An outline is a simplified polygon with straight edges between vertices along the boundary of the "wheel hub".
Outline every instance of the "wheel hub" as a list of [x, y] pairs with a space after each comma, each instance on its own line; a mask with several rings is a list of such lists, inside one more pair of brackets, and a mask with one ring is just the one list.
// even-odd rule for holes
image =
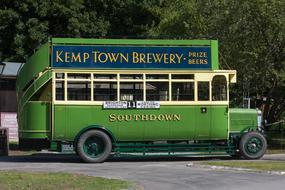
[[262, 144], [260, 140], [260, 139], [254, 137], [250, 139], [249, 140], [247, 143], [247, 151], [250, 153], [255, 153], [259, 152], [262, 148]]
[[92, 143], [88, 145], [90, 151], [91, 149], [92, 151], [97, 153], [98, 151], [98, 147], [97, 143]]
[[94, 138], [90, 138], [86, 140], [84, 144], [84, 152], [91, 157], [96, 157], [100, 155], [103, 151], [104, 146], [98, 139]]

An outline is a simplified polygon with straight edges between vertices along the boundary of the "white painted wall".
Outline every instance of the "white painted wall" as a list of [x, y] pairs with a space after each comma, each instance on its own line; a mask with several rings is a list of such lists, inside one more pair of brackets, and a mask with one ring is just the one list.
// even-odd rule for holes
[[0, 112], [0, 126], [2, 127], [9, 128], [9, 141], [18, 141], [18, 130], [17, 117], [17, 113], [13, 112]]

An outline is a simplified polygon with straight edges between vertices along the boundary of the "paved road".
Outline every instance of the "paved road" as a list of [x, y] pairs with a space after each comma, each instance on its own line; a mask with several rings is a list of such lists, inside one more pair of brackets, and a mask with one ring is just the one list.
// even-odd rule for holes
[[[227, 190], [232, 189], [245, 190], [249, 189], [253, 190], [284, 189], [285, 185], [285, 176], [272, 174], [235, 171], [215, 170], [208, 168], [202, 168], [194, 165], [201, 159], [189, 158], [175, 158], [153, 159], [141, 160], [143, 159], [113, 159], [101, 164], [91, 164], [81, 163], [78, 157], [70, 155], [35, 154], [28, 156], [20, 156], [0, 157], [0, 169], [4, 170], [8, 169], [28, 171], [37, 171], [60, 172], [79, 173], [110, 178], [126, 179], [139, 183], [145, 190], [194, 190], [198, 189], [213, 190]], [[284, 160], [285, 165], [285, 155], [276, 155], [274, 156], [266, 156], [264, 160]], [[192, 167], [186, 166], [190, 163], [195, 163]], [[222, 159], [217, 157], [212, 159]]]

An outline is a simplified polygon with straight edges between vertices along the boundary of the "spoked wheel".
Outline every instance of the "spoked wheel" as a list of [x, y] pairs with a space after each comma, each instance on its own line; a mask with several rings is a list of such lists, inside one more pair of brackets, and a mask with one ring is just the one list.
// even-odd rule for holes
[[267, 148], [267, 143], [265, 138], [261, 133], [257, 132], [248, 132], [241, 137], [241, 140], [239, 146], [240, 152], [243, 157], [247, 159], [258, 159], [262, 157], [265, 153]]
[[83, 161], [91, 163], [98, 163], [103, 162], [107, 159], [111, 152], [112, 148], [112, 144], [110, 139], [108, 135], [101, 131], [97, 130], [91, 130], [86, 132], [81, 135], [77, 144], [77, 150], [78, 154], [81, 158]]

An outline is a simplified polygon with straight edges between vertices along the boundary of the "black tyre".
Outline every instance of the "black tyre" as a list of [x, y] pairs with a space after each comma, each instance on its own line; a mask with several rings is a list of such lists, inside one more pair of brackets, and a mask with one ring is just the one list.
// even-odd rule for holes
[[241, 137], [241, 138], [239, 146], [240, 154], [246, 159], [258, 159], [262, 157], [265, 153], [267, 148], [267, 142], [265, 138], [261, 133], [257, 132], [249, 132], [245, 134]]
[[112, 144], [110, 139], [108, 135], [101, 131], [97, 130], [91, 130], [82, 134], [79, 139], [77, 145], [76, 149], [78, 154], [84, 162], [95, 163], [99, 163], [103, 162], [107, 159], [111, 152], [112, 148]]

